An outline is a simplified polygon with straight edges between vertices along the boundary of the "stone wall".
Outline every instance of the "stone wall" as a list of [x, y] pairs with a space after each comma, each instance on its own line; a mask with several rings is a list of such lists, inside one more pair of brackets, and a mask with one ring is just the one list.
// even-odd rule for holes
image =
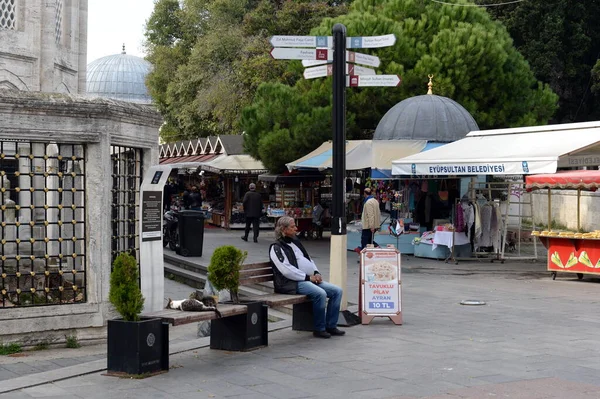
[[[552, 220], [561, 225], [565, 226], [571, 230], [577, 230], [577, 191], [573, 190], [552, 190], [551, 206]], [[586, 192], [581, 191], [580, 204], [580, 218], [581, 228], [587, 231], [591, 231], [600, 229], [600, 220], [598, 216], [600, 213], [600, 193]], [[537, 229], [547, 229], [548, 219], [548, 199], [547, 190], [538, 190], [533, 193], [534, 203], [534, 216], [537, 226], [542, 225]]]
[[76, 143], [84, 146], [86, 155], [85, 198], [85, 242], [87, 289], [87, 299], [86, 303], [0, 309], [0, 342], [18, 341], [25, 345], [34, 345], [40, 341], [63, 342], [66, 335], [73, 335], [75, 331], [80, 340], [104, 338], [107, 319], [112, 317], [108, 303], [109, 279], [111, 267], [111, 166], [111, 145], [121, 145], [142, 149], [144, 169], [158, 163], [158, 129], [163, 121], [153, 107], [111, 100], [87, 98], [60, 94], [34, 93], [0, 90], [0, 141], [20, 141], [52, 143]]
[[13, 29], [0, 29], [0, 87], [25, 91], [59, 92], [76, 94], [85, 93], [87, 41], [87, 0], [16, 0], [16, 23]]

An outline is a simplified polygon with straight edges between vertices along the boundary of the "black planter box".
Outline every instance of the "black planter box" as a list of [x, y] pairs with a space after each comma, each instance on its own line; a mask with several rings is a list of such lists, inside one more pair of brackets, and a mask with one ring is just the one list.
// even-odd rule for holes
[[137, 322], [125, 321], [121, 319], [113, 320], [108, 320], [108, 338], [107, 369], [109, 373], [122, 373], [134, 375], [148, 374], [169, 370], [169, 342], [168, 323], [163, 323], [159, 318], [154, 319], [143, 319]]
[[211, 328], [210, 345], [211, 349], [217, 349], [233, 351], [245, 351], [259, 348], [268, 345], [268, 306], [260, 302], [243, 303], [248, 307], [247, 315], [245, 314], [215, 319], [211, 321]]

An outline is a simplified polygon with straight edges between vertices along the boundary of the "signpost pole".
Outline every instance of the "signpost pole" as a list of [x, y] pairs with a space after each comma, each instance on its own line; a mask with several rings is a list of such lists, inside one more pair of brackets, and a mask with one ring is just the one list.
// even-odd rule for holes
[[332, 189], [332, 207], [330, 262], [330, 282], [339, 286], [344, 290], [341, 306], [340, 316], [338, 320], [338, 325], [353, 325], [358, 323], [355, 319], [353, 323], [349, 322], [354, 315], [347, 310], [347, 237], [345, 211], [345, 190], [344, 185], [346, 165], [345, 152], [346, 130], [346, 73], [346, 26], [337, 23], [332, 29], [334, 46], [333, 67], [333, 113], [332, 118], [333, 126], [332, 163], [333, 168]]

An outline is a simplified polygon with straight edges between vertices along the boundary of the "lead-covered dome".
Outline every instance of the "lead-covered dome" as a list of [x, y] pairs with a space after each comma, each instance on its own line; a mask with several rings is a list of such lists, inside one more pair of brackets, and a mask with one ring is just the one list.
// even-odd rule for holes
[[379, 123], [374, 134], [373, 140], [401, 140], [405, 139], [426, 140], [434, 142], [452, 142], [464, 138], [469, 131], [479, 130], [477, 123], [467, 110], [455, 101], [449, 98], [430, 94], [405, 99], [394, 106], [385, 114]]
[[151, 100], [145, 82], [146, 77], [151, 70], [152, 65], [147, 61], [139, 57], [128, 55], [123, 50], [123, 53], [103, 57], [91, 62], [87, 67], [87, 76], [86, 91], [89, 96], [96, 96], [143, 104], [150, 104]]

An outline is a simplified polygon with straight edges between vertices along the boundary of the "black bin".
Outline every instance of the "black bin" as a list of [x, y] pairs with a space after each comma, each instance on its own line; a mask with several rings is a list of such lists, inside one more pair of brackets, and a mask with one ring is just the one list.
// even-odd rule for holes
[[183, 256], [202, 256], [203, 244], [205, 214], [201, 211], [191, 210], [184, 210], [179, 212], [178, 226], [179, 230], [179, 245], [177, 248], [177, 253]]

